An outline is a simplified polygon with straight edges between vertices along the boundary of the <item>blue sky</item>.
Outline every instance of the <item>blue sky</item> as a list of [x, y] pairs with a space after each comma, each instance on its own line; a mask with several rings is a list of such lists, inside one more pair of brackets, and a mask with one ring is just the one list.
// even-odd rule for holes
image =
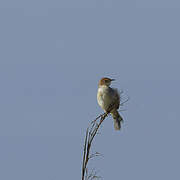
[[180, 64], [180, 28], [179, 21], [180, 13], [179, 9], [180, 3], [175, 0], [158, 1], [148, 0], [125, 1], [107, 0], [79, 0], [43, 1], [1, 0], [0, 5], [0, 80], [1, 84], [0, 95], [0, 140], [1, 144], [0, 153], [0, 179], [7, 180], [45, 180], [80, 179], [81, 173], [82, 150], [86, 127], [96, 116], [102, 112], [96, 101], [97, 84], [101, 77], [106, 76], [117, 79], [112, 86], [124, 91], [124, 97], [130, 96], [130, 100], [125, 106], [126, 111], [121, 112], [124, 119], [124, 123], [120, 132], [114, 132], [112, 118], [108, 117], [100, 130], [101, 134], [96, 137], [93, 149], [102, 153], [104, 157], [95, 159], [91, 165], [96, 168], [104, 179], [122, 179], [126, 180], [135, 179], [143, 180], [158, 179], [179, 179], [180, 151], [179, 141], [180, 133], [179, 128], [180, 74], [179, 70]]

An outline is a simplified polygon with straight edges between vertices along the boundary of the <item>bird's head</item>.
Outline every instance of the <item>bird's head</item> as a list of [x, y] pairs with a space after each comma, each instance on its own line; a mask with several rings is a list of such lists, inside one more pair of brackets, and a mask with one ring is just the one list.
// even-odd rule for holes
[[108, 87], [112, 84], [110, 83], [116, 79], [112, 79], [106, 77], [102, 78], [99, 82], [99, 86], [106, 86]]

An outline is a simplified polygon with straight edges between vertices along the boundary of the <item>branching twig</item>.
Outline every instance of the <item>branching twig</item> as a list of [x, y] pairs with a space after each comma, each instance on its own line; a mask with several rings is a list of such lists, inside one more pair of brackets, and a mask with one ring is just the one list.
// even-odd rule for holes
[[87, 128], [86, 133], [84, 147], [83, 157], [82, 172], [82, 180], [91, 179], [93, 179], [94, 176], [94, 179], [99, 177], [95, 174], [91, 173], [90, 176], [86, 173], [88, 173], [87, 168], [88, 161], [92, 158], [99, 155], [99, 153], [91, 154], [90, 156], [90, 149], [94, 138], [97, 133], [98, 130], [100, 126], [105, 119], [107, 117], [108, 113], [105, 113], [99, 116], [94, 120], [91, 123], [90, 127]]

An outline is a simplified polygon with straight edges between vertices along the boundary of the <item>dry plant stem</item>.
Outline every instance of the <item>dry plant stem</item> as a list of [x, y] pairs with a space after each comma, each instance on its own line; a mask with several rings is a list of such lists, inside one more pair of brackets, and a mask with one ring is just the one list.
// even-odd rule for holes
[[[95, 136], [96, 135], [98, 130], [102, 123], [105, 119], [107, 117], [108, 113], [105, 113], [99, 116], [94, 120], [91, 123], [90, 127], [87, 128], [86, 133], [84, 147], [83, 157], [82, 172], [82, 180], [89, 179], [90, 177], [94, 177], [91, 175], [88, 179], [88, 171], [87, 166], [89, 159], [91, 159], [90, 151], [93, 140]], [[100, 120], [98, 123], [97, 120], [100, 119]], [[93, 176], [95, 177], [98, 178], [97, 176]]]

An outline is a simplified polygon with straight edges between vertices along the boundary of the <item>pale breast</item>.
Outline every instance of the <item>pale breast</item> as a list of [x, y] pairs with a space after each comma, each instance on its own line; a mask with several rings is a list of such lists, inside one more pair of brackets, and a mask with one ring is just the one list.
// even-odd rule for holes
[[100, 87], [98, 88], [97, 99], [98, 103], [101, 108], [105, 111], [107, 111], [110, 106], [111, 105], [113, 101], [111, 89], [108, 88], [110, 87]]

